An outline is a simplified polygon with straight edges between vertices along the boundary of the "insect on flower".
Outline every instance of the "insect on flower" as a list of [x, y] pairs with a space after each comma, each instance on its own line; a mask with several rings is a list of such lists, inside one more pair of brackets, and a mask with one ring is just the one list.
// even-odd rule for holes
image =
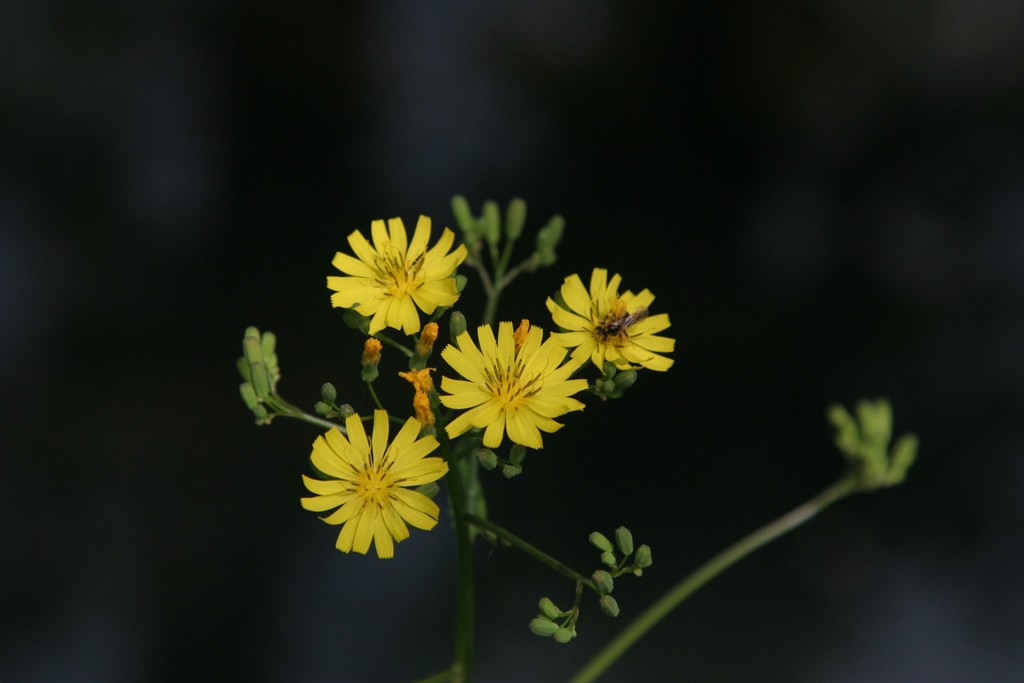
[[640, 307], [631, 313], [627, 313], [623, 310], [610, 315], [603, 323], [595, 328], [595, 332], [602, 341], [607, 341], [613, 337], [619, 336], [627, 332], [628, 328], [636, 323], [641, 321], [648, 317], [649, 311], [647, 307]]

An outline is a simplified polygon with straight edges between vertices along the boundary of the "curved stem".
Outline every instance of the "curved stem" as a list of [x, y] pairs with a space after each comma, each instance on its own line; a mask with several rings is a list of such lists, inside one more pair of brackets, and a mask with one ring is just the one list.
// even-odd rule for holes
[[854, 476], [846, 475], [801, 505], [736, 542], [715, 556], [684, 578], [641, 614], [602, 649], [571, 679], [569, 683], [590, 683], [605, 671], [630, 647], [663, 618], [700, 588], [731, 566], [754, 551], [802, 524], [833, 503], [857, 491], [857, 481]]

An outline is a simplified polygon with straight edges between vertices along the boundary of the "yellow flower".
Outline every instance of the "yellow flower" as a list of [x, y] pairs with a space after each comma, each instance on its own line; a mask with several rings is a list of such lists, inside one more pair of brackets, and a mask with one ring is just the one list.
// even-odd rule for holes
[[490, 449], [499, 446], [506, 431], [513, 442], [535, 449], [543, 447], [540, 431], [551, 433], [563, 427], [553, 419], [571, 411], [583, 410], [584, 404], [570, 396], [587, 388], [587, 380], [569, 378], [580, 365], [579, 361], [561, 364], [568, 351], [551, 337], [542, 343], [543, 330], [525, 322], [520, 325], [522, 343], [517, 345], [511, 322], [499, 323], [497, 340], [489, 324], [478, 328], [479, 348], [474, 344], [469, 332], [463, 332], [457, 339], [457, 347], [449, 344], [442, 352], [442, 357], [464, 380], [442, 377], [441, 389], [451, 395], [442, 395], [439, 400], [447, 407], [465, 411], [445, 426], [448, 434], [452, 439], [474, 427], [485, 428], [482, 444]]
[[450, 252], [454, 239], [452, 231], [445, 228], [438, 242], [428, 250], [427, 245], [431, 230], [431, 220], [420, 215], [411, 241], [407, 241], [407, 235], [402, 219], [396, 218], [388, 219], [386, 228], [384, 219], [371, 222], [372, 246], [358, 229], [346, 238], [355, 256], [337, 252], [331, 264], [347, 276], [328, 276], [327, 287], [335, 292], [331, 297], [332, 306], [342, 308], [354, 308], [360, 315], [371, 317], [369, 335], [389, 327], [413, 334], [421, 330], [418, 309], [430, 316], [438, 306], [451, 306], [459, 297], [453, 276], [456, 269], [467, 256], [464, 244]]
[[674, 339], [656, 334], [670, 327], [668, 314], [649, 314], [648, 308], [656, 297], [646, 288], [637, 294], [627, 291], [619, 293], [620, 275], [616, 274], [608, 281], [606, 269], [594, 268], [588, 292], [578, 274], [566, 277], [560, 291], [563, 306], [548, 298], [546, 304], [555, 322], [564, 332], [551, 334], [564, 346], [575, 349], [572, 357], [584, 363], [588, 357], [600, 370], [606, 360], [620, 369], [641, 367], [661, 371], [669, 369], [675, 361], [660, 354], [674, 351]]
[[402, 427], [392, 443], [388, 446], [389, 424], [386, 411], [378, 410], [374, 414], [372, 436], [369, 441], [358, 414], [346, 418], [347, 438], [336, 428], [315, 439], [311, 456], [312, 466], [329, 479], [317, 479], [303, 475], [305, 487], [315, 495], [301, 499], [302, 508], [317, 512], [338, 508], [322, 519], [329, 524], [342, 526], [335, 547], [344, 552], [367, 553], [372, 540], [379, 558], [392, 558], [395, 544], [409, 537], [408, 524], [428, 531], [438, 522], [439, 508], [431, 499], [409, 488], [436, 481], [448, 472], [448, 464], [439, 457], [425, 457], [439, 446], [433, 435], [417, 439], [421, 424], [412, 417]]

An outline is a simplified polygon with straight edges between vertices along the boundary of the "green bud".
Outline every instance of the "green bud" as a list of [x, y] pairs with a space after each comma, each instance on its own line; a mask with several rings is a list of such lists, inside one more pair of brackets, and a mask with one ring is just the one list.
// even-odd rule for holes
[[603, 614], [612, 617], [618, 617], [620, 610], [616, 600], [611, 595], [605, 594], [600, 597], [599, 602], [599, 606]]
[[263, 359], [269, 359], [275, 357], [276, 339], [276, 335], [272, 332], [267, 331], [262, 334], [260, 338], [262, 355]]
[[242, 349], [245, 360], [250, 366], [256, 362], [262, 362], [263, 358], [262, 349], [258, 329], [251, 327], [246, 330], [246, 334], [243, 339]]
[[859, 443], [859, 431], [856, 422], [844, 406], [837, 404], [833, 404], [828, 408], [827, 415], [829, 420], [836, 429], [835, 443], [840, 450], [848, 455], [855, 453]]
[[474, 454], [480, 465], [487, 470], [492, 470], [497, 466], [498, 460], [496, 455], [492, 450], [485, 448], [478, 448]]
[[414, 490], [431, 499], [435, 498], [439, 492], [439, 486], [436, 481], [423, 484]]
[[353, 407], [349, 404], [343, 404], [338, 407], [338, 416], [344, 419], [350, 416], [355, 414]]
[[253, 409], [253, 413], [256, 419], [257, 424], [269, 424], [270, 420], [268, 418], [268, 412], [263, 404], [259, 404]]
[[269, 376], [265, 366], [261, 360], [250, 363], [250, 371], [253, 379], [252, 384], [256, 394], [261, 398], [267, 397], [270, 393], [271, 388]]
[[605, 552], [612, 551], [612, 545], [608, 538], [599, 532], [595, 531], [590, 534], [588, 538], [589, 542], [597, 549]]
[[561, 627], [556, 630], [553, 637], [556, 642], [563, 644], [570, 642], [575, 636], [575, 634], [567, 628]]
[[599, 569], [594, 571], [591, 577], [592, 580], [599, 593], [608, 594], [612, 592], [614, 588], [614, 583], [613, 578], [610, 573], [604, 570]]
[[511, 464], [507, 464], [502, 466], [502, 474], [505, 478], [510, 479], [521, 474], [522, 470], [522, 466]]
[[888, 475], [888, 485], [900, 484], [905, 478], [907, 472], [917, 457], [918, 439], [914, 434], [905, 434], [899, 438], [893, 448]]
[[531, 620], [529, 624], [530, 630], [536, 635], [544, 637], [553, 637], [561, 627], [557, 624], [544, 617], [538, 616]]
[[526, 456], [527, 452], [526, 447], [520, 444], [513, 444], [510, 450], [509, 457], [510, 461], [515, 465], [521, 465]]
[[884, 399], [879, 399], [874, 402], [863, 400], [858, 403], [857, 410], [864, 441], [883, 451], [887, 448], [891, 438], [892, 422], [892, 411], [890, 403]]
[[[536, 260], [540, 266], [550, 266], [557, 262], [557, 256], [555, 251], [550, 249], [545, 250], [539, 250], [535, 252]], [[533, 260], [531, 256], [531, 261]]]
[[506, 209], [505, 222], [505, 234], [511, 240], [517, 239], [522, 233], [526, 218], [526, 202], [522, 199], [517, 197], [512, 199]]
[[314, 411], [317, 415], [324, 416], [328, 415], [333, 411], [330, 405], [322, 401], [317, 401], [314, 405]]
[[555, 251], [563, 235], [565, 222], [563, 217], [559, 215], [553, 215], [545, 226], [541, 228], [537, 235], [536, 242], [536, 250], [543, 256], [545, 252], [550, 252], [553, 257]]
[[[472, 242], [476, 242], [475, 227], [475, 220], [473, 216], [468, 202], [464, 196], [460, 195], [454, 195], [451, 201], [452, 210], [457, 224], [467, 238], [471, 235], [473, 236]], [[472, 240], [466, 239], [467, 242]]]
[[452, 311], [449, 317], [449, 326], [451, 343], [457, 346], [457, 337], [467, 330], [467, 322], [464, 314], [459, 311]]
[[329, 404], [333, 404], [337, 397], [337, 393], [336, 389], [332, 383], [328, 382], [322, 385], [321, 390], [321, 396], [323, 401]]
[[600, 554], [600, 559], [602, 563], [609, 567], [615, 567], [617, 563], [617, 559], [615, 555], [612, 551], [606, 551]]
[[614, 391], [620, 394], [631, 386], [636, 382], [638, 375], [636, 371], [632, 370], [626, 370], [616, 374], [613, 381]]
[[616, 544], [623, 555], [628, 556], [633, 552], [633, 540], [631, 532], [625, 526], [621, 526], [615, 530], [615, 534]]
[[461, 274], [456, 274], [455, 279], [456, 289], [458, 293], [462, 293], [468, 283], [468, 277]]
[[242, 399], [246, 406], [251, 410], [255, 408], [259, 403], [259, 399], [252, 385], [248, 382], [241, 383], [239, 388]]
[[637, 549], [634, 559], [634, 563], [637, 567], [644, 568], [651, 566], [653, 564], [651, 550], [648, 545], [640, 545]]
[[548, 597], [542, 597], [539, 602], [539, 608], [543, 616], [551, 620], [556, 619], [562, 616], [562, 613]]
[[643, 573], [643, 569], [642, 569], [638, 567], [634, 567], [632, 571], [632, 574], [636, 577], [642, 577]]
[[236, 358], [236, 366], [243, 380], [251, 383], [251, 374], [248, 362], [244, 356]]
[[482, 232], [489, 244], [494, 245], [498, 244], [501, 235], [500, 214], [499, 208], [496, 202], [492, 200], [488, 200], [484, 204], [481, 218]]

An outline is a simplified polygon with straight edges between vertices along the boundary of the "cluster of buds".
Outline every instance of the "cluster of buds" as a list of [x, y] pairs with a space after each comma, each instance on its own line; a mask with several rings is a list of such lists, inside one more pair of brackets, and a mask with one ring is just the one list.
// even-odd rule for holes
[[845, 455], [848, 467], [855, 474], [860, 491], [869, 491], [898, 484], [903, 481], [917, 454], [918, 440], [914, 434], [903, 434], [890, 449], [892, 433], [892, 411], [890, 403], [883, 398], [876, 401], [860, 400], [855, 407], [856, 418], [840, 404], [831, 405], [828, 411], [828, 417], [837, 430], [835, 441], [837, 446]]
[[604, 614], [614, 617], [619, 615], [619, 605], [611, 595], [614, 588], [614, 578], [628, 573], [638, 577], [642, 576], [644, 569], [653, 564], [650, 546], [642, 545], [634, 549], [633, 535], [628, 528], [621, 526], [614, 533], [615, 545], [603, 534], [596, 531], [591, 533], [588, 540], [597, 549], [601, 552], [600, 559], [606, 569], [596, 569], [591, 578], [600, 595], [599, 605]]
[[[511, 247], [522, 234], [526, 220], [526, 202], [520, 198], [513, 198], [507, 205], [503, 221], [498, 204], [492, 200], [485, 201], [480, 216], [474, 216], [464, 195], [456, 195], [452, 200], [452, 210], [472, 259], [479, 264], [481, 259], [481, 250], [486, 246], [492, 257], [498, 260], [499, 246], [503, 234], [506, 240], [505, 253], [509, 253]], [[532, 272], [543, 266], [550, 266], [557, 261], [556, 249], [563, 236], [565, 222], [563, 216], [555, 215], [537, 233], [533, 252], [521, 265], [522, 270]]]
[[271, 332], [261, 332], [258, 328], [250, 326], [246, 329], [243, 337], [242, 348], [243, 355], [237, 359], [237, 367], [243, 379], [239, 388], [243, 402], [253, 412], [257, 424], [269, 424], [273, 416], [272, 412], [267, 410], [267, 402], [276, 392], [276, 387], [280, 374], [276, 352], [276, 336]]
[[603, 366], [603, 375], [595, 380], [590, 390], [603, 400], [622, 397], [625, 391], [637, 381], [637, 372], [633, 370], [620, 370], [613, 363], [605, 362]]
[[577, 636], [575, 625], [579, 612], [577, 607], [564, 611], [559, 609], [549, 598], [545, 597], [540, 599], [538, 606], [540, 612], [530, 621], [529, 628], [534, 634], [543, 637], [549, 637], [559, 644], [567, 643]]
[[508, 458], [500, 458], [492, 449], [481, 446], [474, 451], [475, 458], [484, 469], [492, 470], [500, 466], [502, 475], [509, 479], [522, 473], [522, 465], [527, 453], [527, 448], [521, 444], [513, 443], [509, 450]]

